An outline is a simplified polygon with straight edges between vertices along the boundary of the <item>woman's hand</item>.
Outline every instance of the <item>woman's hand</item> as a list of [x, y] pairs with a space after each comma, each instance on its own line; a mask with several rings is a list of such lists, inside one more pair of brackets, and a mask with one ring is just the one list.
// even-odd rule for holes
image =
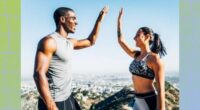
[[123, 8], [121, 8], [119, 14], [117, 22], [117, 32], [118, 38], [122, 37], [121, 26], [121, 22], [123, 14]]
[[123, 13], [123, 8], [121, 8], [119, 14], [118, 19], [118, 23], [121, 22], [122, 17], [124, 12]]

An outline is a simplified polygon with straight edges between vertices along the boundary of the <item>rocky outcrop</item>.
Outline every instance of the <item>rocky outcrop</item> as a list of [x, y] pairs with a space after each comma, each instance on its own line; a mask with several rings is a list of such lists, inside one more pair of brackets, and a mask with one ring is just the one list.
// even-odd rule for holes
[[21, 96], [21, 110], [37, 110], [38, 95], [39, 95], [37, 91], [32, 91], [29, 93]]
[[[131, 110], [131, 106], [133, 105], [134, 101], [134, 91], [130, 88], [133, 88], [130, 86], [128, 87], [124, 87], [123, 89], [107, 98], [104, 100], [92, 105], [90, 108], [90, 110]], [[166, 96], [165, 94], [166, 100], [166, 110], [179, 110], [179, 90], [171, 85], [169, 82], [165, 82], [165, 86]]]
[[[74, 97], [76, 98], [82, 109], [83, 110], [131, 110], [131, 105], [133, 105], [134, 101], [134, 91], [131, 86], [126, 86], [119, 91], [114, 93], [112, 92], [108, 92], [98, 93], [94, 91], [87, 90], [83, 90], [79, 89], [78, 90], [73, 92]], [[168, 82], [165, 82], [166, 100], [166, 110], [179, 110], [179, 90], [173, 86], [173, 85]], [[22, 105], [21, 109], [24, 110], [37, 110], [37, 101], [38, 95], [39, 95], [37, 91], [31, 92], [22, 96], [21, 97], [21, 105]]]
[[124, 109], [125, 106], [131, 103], [134, 98], [135, 94], [134, 96], [134, 91], [130, 89], [132, 88], [130, 87], [124, 87], [123, 89], [113, 95], [98, 103], [91, 106], [90, 109], [91, 110], [120, 110]]
[[179, 90], [172, 85], [168, 82], [166, 80], [165, 85], [165, 89], [166, 95], [165, 93], [166, 102], [165, 100], [166, 106], [166, 110], [179, 110]]

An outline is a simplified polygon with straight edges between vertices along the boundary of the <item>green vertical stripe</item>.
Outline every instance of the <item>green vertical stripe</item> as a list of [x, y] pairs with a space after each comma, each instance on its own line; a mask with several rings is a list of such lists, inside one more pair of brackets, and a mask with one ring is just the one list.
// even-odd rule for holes
[[21, 109], [20, 92], [20, 0], [1, 0], [0, 3], [0, 53], [0, 110], [19, 110]]

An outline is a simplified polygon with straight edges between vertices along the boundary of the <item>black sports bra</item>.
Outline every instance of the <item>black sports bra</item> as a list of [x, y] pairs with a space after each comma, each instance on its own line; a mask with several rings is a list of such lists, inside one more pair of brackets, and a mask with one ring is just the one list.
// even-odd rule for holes
[[134, 59], [130, 65], [129, 70], [132, 74], [132, 75], [136, 75], [141, 77], [153, 80], [155, 76], [155, 75], [152, 69], [151, 69], [147, 66], [146, 59], [149, 54], [149, 53], [141, 60]]

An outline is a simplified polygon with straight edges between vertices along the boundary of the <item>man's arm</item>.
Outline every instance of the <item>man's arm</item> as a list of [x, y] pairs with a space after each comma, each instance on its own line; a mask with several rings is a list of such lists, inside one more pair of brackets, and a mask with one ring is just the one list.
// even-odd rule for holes
[[103, 8], [100, 13], [97, 19], [93, 29], [91, 33], [88, 38], [80, 40], [72, 39], [71, 40], [74, 44], [74, 49], [80, 49], [88, 47], [94, 45], [98, 36], [100, 26], [102, 21], [104, 17], [107, 13], [108, 12], [108, 8], [107, 6]]
[[46, 37], [39, 42], [37, 51], [36, 55], [34, 71], [34, 75], [33, 76], [38, 90], [40, 94], [40, 95], [45, 103], [48, 109], [49, 110], [58, 110], [54, 101], [50, 93], [49, 86], [46, 76], [48, 68], [49, 68], [49, 64], [53, 54], [54, 53], [56, 49], [56, 45], [54, 39], [49, 37]]

